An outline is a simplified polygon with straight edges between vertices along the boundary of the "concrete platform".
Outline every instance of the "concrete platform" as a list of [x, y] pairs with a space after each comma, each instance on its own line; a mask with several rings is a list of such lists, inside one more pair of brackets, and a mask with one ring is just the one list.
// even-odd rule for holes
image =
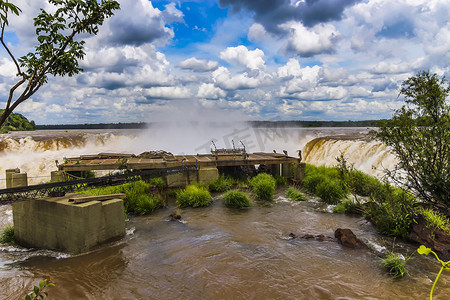
[[82, 197], [86, 195], [73, 194], [69, 194], [63, 197], [56, 197], [17, 202], [13, 203], [13, 216], [15, 240], [17, 244], [27, 247], [58, 250], [75, 254], [87, 251], [100, 244], [111, 240], [119, 238], [125, 235], [125, 222], [124, 205], [122, 199], [114, 199], [102, 201], [92, 201], [76, 204], [73, 202], [69, 202], [69, 198]]

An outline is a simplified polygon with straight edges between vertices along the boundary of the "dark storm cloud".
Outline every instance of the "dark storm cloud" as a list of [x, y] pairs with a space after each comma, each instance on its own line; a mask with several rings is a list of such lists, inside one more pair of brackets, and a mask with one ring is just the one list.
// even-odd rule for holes
[[220, 0], [219, 2], [222, 7], [231, 7], [232, 11], [236, 12], [244, 9], [254, 13], [254, 17], [255, 21], [263, 25], [267, 31], [275, 33], [280, 32], [279, 25], [289, 21], [300, 21], [306, 26], [310, 27], [320, 23], [341, 19], [343, 11], [348, 7], [362, 0], [306, 0], [300, 3], [296, 6], [291, 5], [289, 0]]
[[129, 45], [138, 46], [142, 45], [146, 43], [150, 43], [158, 39], [170, 36], [161, 23], [157, 20], [148, 20], [145, 24], [141, 23], [134, 23], [126, 20], [117, 19], [111, 22], [111, 29], [114, 33], [110, 38], [109, 36], [108, 42], [114, 45]]

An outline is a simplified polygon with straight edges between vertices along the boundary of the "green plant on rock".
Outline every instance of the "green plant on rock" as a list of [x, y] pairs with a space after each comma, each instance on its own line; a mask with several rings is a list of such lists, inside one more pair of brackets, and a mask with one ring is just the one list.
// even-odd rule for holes
[[307, 198], [301, 191], [294, 187], [289, 187], [286, 192], [286, 196], [290, 199], [294, 200], [295, 201], [307, 201]]
[[273, 199], [274, 191], [275, 193], [276, 182], [272, 175], [265, 173], [261, 173], [256, 176], [252, 178], [250, 183], [253, 191], [258, 198], [262, 200], [272, 201]]
[[25, 296], [25, 300], [34, 300], [43, 299], [48, 296], [48, 292], [44, 291], [47, 287], [54, 286], [56, 285], [51, 281], [51, 280], [49, 276], [48, 276], [43, 280], [39, 281], [38, 286], [34, 286], [33, 291], [28, 294]]
[[434, 282], [430, 292], [430, 300], [432, 300], [434, 290], [439, 279], [443, 271], [450, 271], [450, 261], [445, 262], [440, 259], [436, 253], [429, 248], [428, 248], [423, 245], [421, 245], [417, 250], [418, 253], [422, 255], [427, 255], [431, 253], [435, 256], [435, 257], [441, 264], [441, 268]]
[[236, 190], [231, 190], [227, 192], [223, 195], [223, 200], [226, 206], [236, 208], [243, 208], [252, 206], [252, 202], [251, 201], [246, 193]]
[[190, 206], [195, 207], [207, 206], [212, 203], [212, 199], [210, 194], [204, 187], [197, 185], [188, 185], [184, 190], [180, 190], [176, 192], [176, 201], [177, 205], [181, 208]]
[[339, 203], [333, 208], [333, 212], [335, 213], [339, 213], [344, 214], [344, 213], [349, 214], [361, 214], [362, 209], [362, 205], [358, 202], [357, 202], [352, 199], [345, 199]]
[[234, 181], [233, 179], [222, 174], [218, 177], [218, 178], [211, 182], [210, 182], [208, 186], [210, 191], [215, 192], [224, 192], [230, 189], [234, 183]]
[[405, 265], [410, 258], [410, 257], [405, 258], [401, 255], [393, 252], [394, 251], [388, 251], [385, 258], [382, 259], [382, 263], [384, 266], [388, 271], [394, 278], [399, 278], [403, 277], [406, 273]]
[[422, 214], [426, 221], [427, 225], [426, 225], [429, 229], [433, 231], [433, 232], [438, 229], [442, 230], [448, 233], [450, 233], [450, 227], [449, 222], [445, 216], [431, 209], [423, 209], [419, 212]]
[[14, 243], [14, 228], [11, 224], [10, 226], [5, 227], [2, 231], [0, 235], [0, 243], [6, 244], [13, 243]]

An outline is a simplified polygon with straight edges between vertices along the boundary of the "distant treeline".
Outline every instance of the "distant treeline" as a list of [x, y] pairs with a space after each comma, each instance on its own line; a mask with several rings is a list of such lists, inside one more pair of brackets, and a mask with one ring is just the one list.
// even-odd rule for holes
[[377, 127], [381, 120], [365, 120], [361, 121], [250, 121], [249, 123], [254, 127], [265, 127], [263, 128], [272, 127], [316, 127]]
[[[267, 128], [276, 127], [377, 127], [380, 120], [367, 120], [363, 121], [252, 121], [246, 122], [253, 127], [263, 127]], [[37, 125], [35, 126], [37, 130], [58, 130], [81, 129], [141, 129], [150, 127], [154, 124], [152, 123], [139, 122], [141, 123], [111, 123], [89, 124], [69, 124], [47, 125]], [[195, 121], [194, 123], [198, 125]]]
[[53, 130], [86, 129], [140, 129], [148, 127], [150, 125], [147, 123], [142, 122], [138, 123], [109, 123], [87, 124], [68, 124], [46, 125], [37, 125], [35, 126], [37, 130]]

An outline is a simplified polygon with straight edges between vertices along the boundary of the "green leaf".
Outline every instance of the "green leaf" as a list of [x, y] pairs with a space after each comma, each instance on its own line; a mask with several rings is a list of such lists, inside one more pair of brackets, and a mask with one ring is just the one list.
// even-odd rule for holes
[[30, 295], [26, 295], [25, 298], [25, 300], [32, 300], [31, 296]]
[[45, 285], [45, 280], [41, 280], [40, 282], [39, 280], [39, 288], [41, 288], [42, 289]]
[[431, 253], [432, 251], [431, 249], [426, 247], [427, 246], [421, 245], [417, 250], [418, 253], [422, 255], [425, 254], [423, 255], [427, 255]]

